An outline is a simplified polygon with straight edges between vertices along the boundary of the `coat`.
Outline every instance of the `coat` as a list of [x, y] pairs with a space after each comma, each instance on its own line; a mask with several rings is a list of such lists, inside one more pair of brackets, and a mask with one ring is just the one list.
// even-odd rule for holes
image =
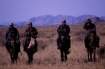
[[60, 25], [57, 30], [59, 36], [65, 36], [69, 35], [70, 31], [70, 29], [68, 25]]

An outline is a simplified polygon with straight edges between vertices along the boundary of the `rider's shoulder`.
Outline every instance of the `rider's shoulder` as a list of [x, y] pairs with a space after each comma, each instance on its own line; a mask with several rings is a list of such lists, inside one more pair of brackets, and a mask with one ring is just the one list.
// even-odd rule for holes
[[91, 25], [96, 25], [93, 23], [91, 23]]
[[70, 26], [66, 24], [65, 26], [68, 27]]
[[32, 27], [32, 29], [37, 29], [34, 27]]
[[59, 25], [60, 28], [62, 25]]
[[59, 25], [58, 29], [59, 28], [62, 28], [63, 25]]
[[66, 26], [70, 26], [68, 25], [66, 24]]
[[17, 30], [17, 28], [13, 27], [14, 30]]

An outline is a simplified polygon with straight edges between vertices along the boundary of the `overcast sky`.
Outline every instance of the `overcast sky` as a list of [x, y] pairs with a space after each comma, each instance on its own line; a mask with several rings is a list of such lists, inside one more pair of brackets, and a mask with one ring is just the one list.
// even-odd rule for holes
[[61, 15], [67, 15], [76, 16], [76, 17], [78, 16], [87, 14], [99, 16], [99, 17], [101, 16], [105, 16], [105, 0], [0, 0], [0, 22], [4, 22], [17, 21], [26, 21], [33, 17], [35, 17], [43, 15], [54, 15], [52, 16]]

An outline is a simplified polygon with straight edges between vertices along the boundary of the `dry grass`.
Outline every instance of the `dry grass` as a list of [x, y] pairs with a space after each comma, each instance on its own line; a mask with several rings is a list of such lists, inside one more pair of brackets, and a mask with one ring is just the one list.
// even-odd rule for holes
[[[105, 59], [98, 58], [100, 57], [97, 54], [97, 62], [87, 62], [87, 54], [84, 44], [83, 39], [85, 34], [85, 30], [83, 30], [82, 26], [84, 25], [70, 25], [71, 31], [71, 52], [68, 56], [68, 61], [67, 61], [63, 63], [60, 60], [60, 54], [59, 50], [57, 50], [56, 40], [57, 36], [57, 34], [56, 30], [58, 26], [41, 27], [36, 27], [36, 28], [38, 31], [39, 32], [37, 40], [38, 42], [38, 53], [37, 51], [34, 55], [34, 59], [33, 64], [30, 65], [26, 63], [27, 59], [27, 55], [26, 54], [23, 50], [22, 44], [21, 47], [21, 51], [23, 55], [20, 55], [19, 53], [20, 60], [18, 60], [18, 64], [11, 64], [10, 62], [10, 58], [8, 53], [7, 53], [5, 48], [2, 42], [2, 40], [5, 34], [5, 32], [7, 28], [0, 28], [0, 37], [1, 35], [0, 39], [1, 43], [0, 41], [0, 69], [105, 69]], [[102, 28], [105, 28], [105, 25], [97, 25], [98, 36], [99, 34], [101, 41], [100, 39], [100, 44], [102, 47], [105, 43], [105, 38], [103, 34], [105, 33], [104, 29]], [[19, 32], [21, 37], [21, 42], [24, 39], [23, 34], [26, 28], [27, 27], [18, 27]]]

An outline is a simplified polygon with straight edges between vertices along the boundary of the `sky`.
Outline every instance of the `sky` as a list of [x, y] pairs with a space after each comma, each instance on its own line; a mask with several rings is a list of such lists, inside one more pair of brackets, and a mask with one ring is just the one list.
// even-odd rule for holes
[[98, 17], [105, 16], [105, 0], [0, 0], [0, 24], [1, 22], [22, 21], [26, 21], [33, 17], [36, 17], [44, 15], [51, 15], [55, 16], [60, 15], [69, 15], [77, 17], [78, 16], [88, 14], [98, 16]]

